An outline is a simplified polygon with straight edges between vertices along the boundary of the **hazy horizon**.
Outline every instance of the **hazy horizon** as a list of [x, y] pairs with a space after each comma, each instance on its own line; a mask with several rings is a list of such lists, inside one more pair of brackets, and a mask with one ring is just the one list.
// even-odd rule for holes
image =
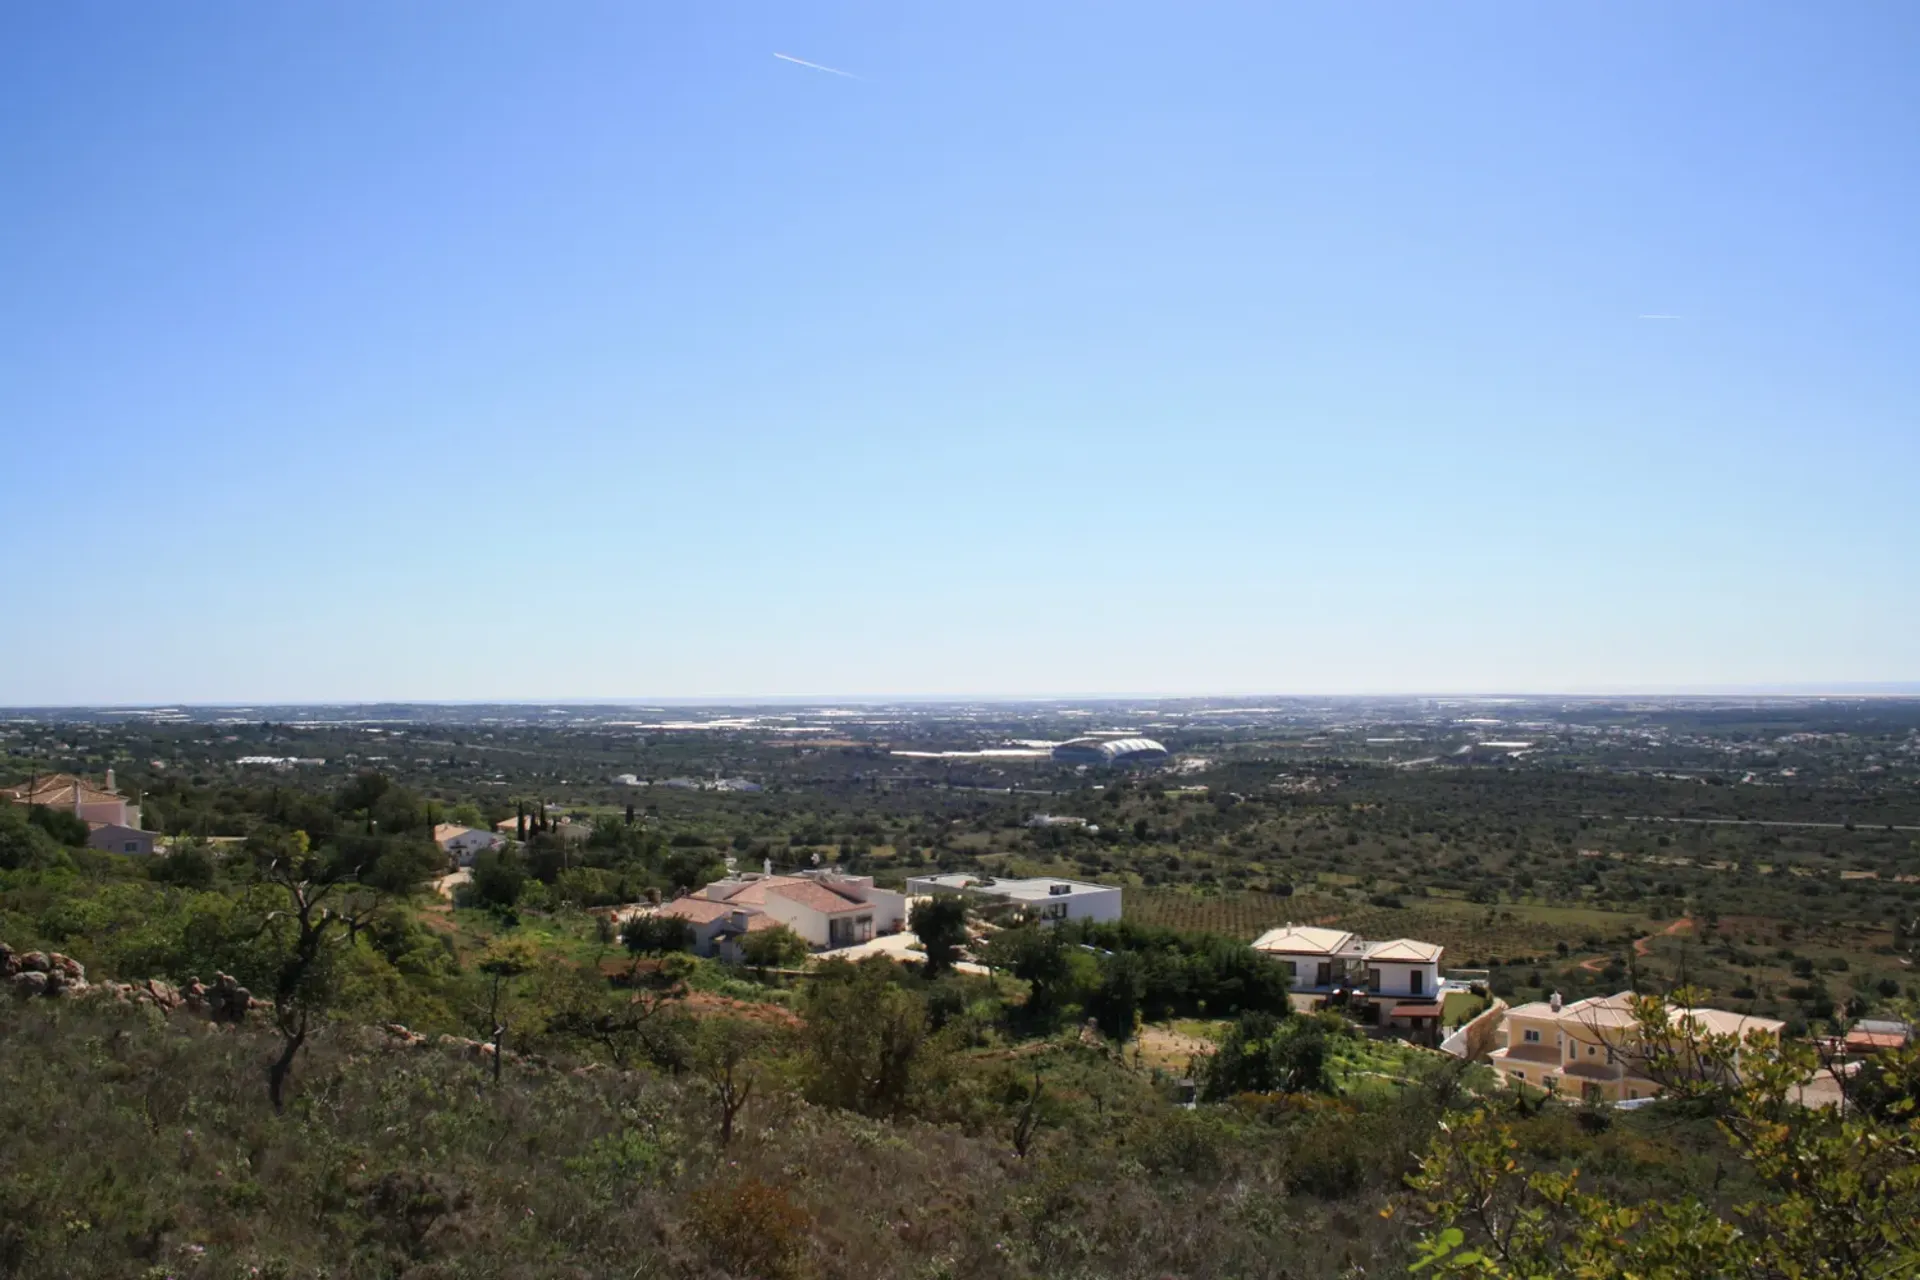
[[1649, 698], [1691, 699], [1920, 698], [1920, 682], [1857, 682], [1790, 685], [1672, 688], [1456, 690], [1436, 689], [1356, 691], [1352, 690], [1219, 692], [948, 693], [888, 694], [785, 694], [696, 696], [518, 697], [441, 699], [401, 698], [190, 700], [114, 703], [0, 704], [0, 710], [68, 710], [129, 711], [176, 709], [239, 710], [254, 708], [413, 706], [438, 707], [485, 706], [530, 707], [696, 707], [700, 708], [981, 703], [1087, 703], [1111, 701], [1214, 701], [1346, 699], [1364, 700], [1449, 699], [1496, 702], [1564, 698], [1590, 700]]

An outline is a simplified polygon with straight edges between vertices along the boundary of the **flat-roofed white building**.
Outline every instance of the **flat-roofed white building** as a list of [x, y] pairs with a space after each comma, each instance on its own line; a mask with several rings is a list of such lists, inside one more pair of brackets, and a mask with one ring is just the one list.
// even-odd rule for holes
[[1121, 888], [1058, 878], [1000, 878], [977, 874], [939, 874], [908, 879], [907, 893], [918, 897], [953, 892], [1018, 904], [1042, 922], [1078, 919], [1107, 922], [1120, 920], [1122, 912]]

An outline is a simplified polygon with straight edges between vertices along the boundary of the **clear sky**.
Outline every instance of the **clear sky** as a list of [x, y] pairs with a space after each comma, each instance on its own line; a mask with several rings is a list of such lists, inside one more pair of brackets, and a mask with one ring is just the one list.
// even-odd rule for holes
[[0, 703], [1119, 692], [1524, 691], [1920, 679], [1920, 4], [1886, 3], [634, 3], [62, 3], [0, 5], [0, 524], [10, 576], [0, 607]]

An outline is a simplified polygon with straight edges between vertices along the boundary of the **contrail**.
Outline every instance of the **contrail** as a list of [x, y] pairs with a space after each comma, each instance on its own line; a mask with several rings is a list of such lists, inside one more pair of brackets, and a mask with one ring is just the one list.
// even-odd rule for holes
[[860, 79], [858, 75], [775, 51], [773, 56], [779, 59], [805, 67], [847, 78]]
[[1684, 318], [1678, 314], [1661, 313], [1643, 313], [1636, 317], [1641, 320], [1678, 320]]

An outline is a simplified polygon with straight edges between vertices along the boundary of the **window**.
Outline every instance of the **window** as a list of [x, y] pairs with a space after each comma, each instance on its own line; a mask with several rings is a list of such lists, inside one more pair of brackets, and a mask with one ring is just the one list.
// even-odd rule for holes
[[1587, 1046], [1587, 1055], [1589, 1058], [1596, 1056], [1596, 1047], [1591, 1044]]
[[1424, 973], [1416, 969], [1409, 972], [1409, 990], [1411, 994], [1419, 995], [1424, 993]]
[[1526, 1078], [1524, 1072], [1518, 1071], [1514, 1071], [1513, 1074], [1516, 1079], [1525, 1082]]
[[1534, 1029], [1527, 1029], [1523, 1031], [1523, 1041], [1530, 1043], [1539, 1043], [1541, 1040], [1541, 1035], [1539, 1031]]
[[1376, 992], [1381, 991], [1382, 981], [1381, 971], [1377, 968], [1369, 967], [1367, 971], [1367, 983], [1369, 991]]
[[138, 841], [129, 841], [125, 843], [124, 851], [128, 853], [138, 853], [140, 847]]

